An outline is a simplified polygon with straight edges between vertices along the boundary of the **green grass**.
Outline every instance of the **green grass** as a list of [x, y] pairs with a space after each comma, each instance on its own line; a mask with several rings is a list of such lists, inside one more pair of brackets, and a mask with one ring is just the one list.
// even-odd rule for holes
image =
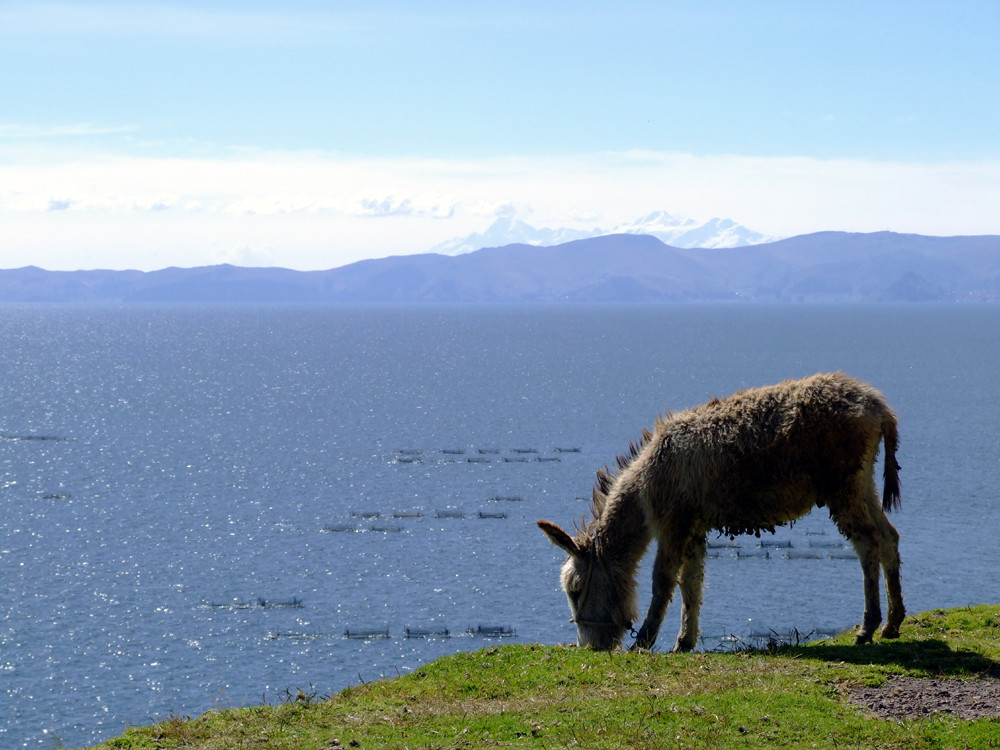
[[1000, 604], [937, 611], [906, 618], [900, 639], [855, 647], [850, 634], [811, 644], [729, 654], [603, 653], [563, 646], [517, 645], [497, 647], [442, 658], [411, 674], [349, 688], [326, 700], [300, 692], [281, 705], [212, 711], [192, 720], [175, 716], [155, 726], [134, 728], [98, 747], [105, 749], [198, 748], [204, 750], [360, 748], [471, 748], [488, 747], [565, 748], [931, 748], [1000, 747], [1000, 722], [993, 720], [965, 721], [941, 714], [910, 720], [882, 720], [850, 704], [847, 694], [853, 685], [879, 686], [893, 676], [974, 678], [985, 673], [1000, 675]]

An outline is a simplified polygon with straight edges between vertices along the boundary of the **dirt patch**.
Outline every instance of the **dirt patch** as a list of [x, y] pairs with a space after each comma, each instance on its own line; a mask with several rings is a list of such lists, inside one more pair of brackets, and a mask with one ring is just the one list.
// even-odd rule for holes
[[959, 718], [971, 720], [985, 718], [1000, 719], [1000, 679], [992, 676], [972, 680], [946, 679], [922, 679], [907, 677], [895, 677], [879, 688], [862, 687], [851, 690], [851, 703], [865, 707], [884, 718], [899, 719], [925, 717], [935, 713], [946, 713]]

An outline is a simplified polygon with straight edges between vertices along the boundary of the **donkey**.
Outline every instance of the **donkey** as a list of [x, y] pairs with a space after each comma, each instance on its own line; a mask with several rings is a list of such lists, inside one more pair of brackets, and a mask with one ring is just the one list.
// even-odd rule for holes
[[[682, 596], [682, 617], [674, 651], [689, 651], [696, 645], [708, 531], [728, 536], [769, 531], [825, 505], [841, 533], [852, 543], [862, 565], [865, 607], [855, 644], [869, 644], [881, 621], [879, 565], [885, 576], [889, 612], [881, 637], [896, 638], [905, 615], [900, 583], [899, 535], [885, 513], [900, 505], [897, 421], [879, 390], [838, 372], [752, 389], [656, 420], [653, 433], [645, 428], [640, 442], [630, 444], [628, 455], [617, 457], [618, 470], [599, 469], [593, 492], [592, 519], [574, 536], [544, 519], [537, 524], [551, 541], [569, 554], [560, 577], [578, 633], [578, 645], [604, 650], [617, 647], [638, 616], [635, 571], [650, 541], [657, 539], [651, 603], [632, 648], [652, 648], [677, 582]], [[881, 508], [874, 475], [880, 439], [885, 449]]]

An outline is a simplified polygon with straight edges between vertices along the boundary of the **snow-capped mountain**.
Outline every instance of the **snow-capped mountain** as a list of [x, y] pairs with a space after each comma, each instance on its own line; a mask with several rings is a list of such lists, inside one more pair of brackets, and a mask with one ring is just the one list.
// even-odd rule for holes
[[466, 237], [452, 239], [434, 247], [428, 252], [450, 255], [459, 255], [475, 251], [485, 247], [498, 247], [516, 243], [543, 246], [553, 246], [579, 239], [583, 239], [604, 234], [598, 230], [551, 229], [545, 228], [537, 229], [510, 215], [504, 215], [497, 219], [482, 233], [474, 233]]
[[540, 246], [552, 246], [575, 240], [615, 234], [651, 235], [672, 246], [682, 248], [730, 248], [767, 243], [779, 238], [764, 235], [728, 219], [714, 218], [706, 222], [676, 217], [664, 211], [658, 211], [631, 222], [618, 225], [609, 230], [595, 228], [591, 230], [536, 228], [510, 215], [501, 216], [484, 232], [450, 240], [432, 248], [429, 252], [450, 255], [459, 255], [487, 247], [498, 247], [517, 243]]
[[641, 234], [654, 236], [669, 245], [682, 248], [728, 248], [762, 244], [774, 241], [780, 238], [763, 235], [729, 219], [713, 218], [706, 222], [700, 223], [694, 220], [675, 217], [664, 211], [658, 211], [641, 218], [634, 222], [617, 226], [606, 234]]

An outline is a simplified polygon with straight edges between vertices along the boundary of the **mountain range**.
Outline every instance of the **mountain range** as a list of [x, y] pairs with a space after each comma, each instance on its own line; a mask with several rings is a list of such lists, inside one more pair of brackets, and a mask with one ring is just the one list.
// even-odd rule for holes
[[35, 267], [0, 271], [0, 303], [353, 303], [378, 304], [447, 303], [642, 303], [730, 301], [769, 302], [870, 302], [874, 301], [947, 302], [1000, 302], [1000, 236], [935, 237], [885, 232], [863, 234], [823, 232], [754, 245], [715, 249], [674, 247], [650, 235], [618, 234], [579, 239], [552, 246], [517, 244], [486, 248], [454, 256], [432, 253], [367, 260], [328, 270], [303, 272], [279, 268], [250, 268], [227, 265], [153, 271], [48, 271]]
[[618, 225], [609, 231], [598, 228], [589, 230], [536, 228], [515, 217], [512, 212], [499, 216], [484, 233], [474, 233], [466, 237], [449, 240], [432, 248], [429, 252], [450, 255], [464, 254], [488, 247], [497, 247], [512, 244], [524, 244], [540, 246], [553, 246], [576, 240], [616, 234], [651, 235], [671, 246], [681, 248], [711, 248], [738, 247], [774, 241], [779, 238], [764, 235], [728, 219], [714, 218], [706, 222], [698, 222], [692, 219], [676, 217], [664, 211], [656, 211], [634, 221]]

